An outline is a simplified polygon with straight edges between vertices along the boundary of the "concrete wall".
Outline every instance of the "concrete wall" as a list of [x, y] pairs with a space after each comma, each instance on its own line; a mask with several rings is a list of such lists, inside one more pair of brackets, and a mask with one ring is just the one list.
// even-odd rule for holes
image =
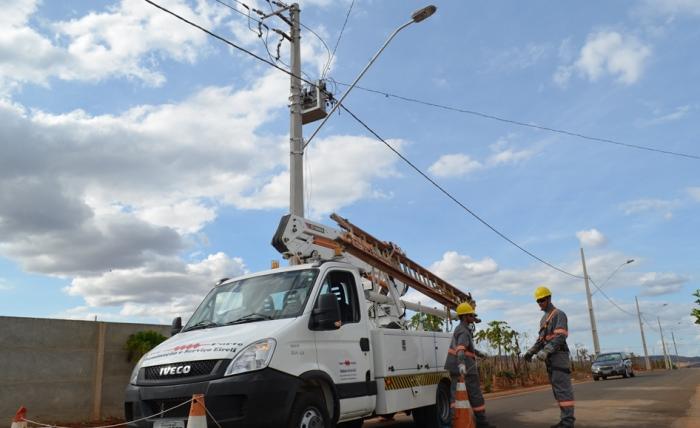
[[28, 408], [27, 418], [42, 422], [79, 422], [99, 418], [116, 417], [123, 418], [123, 396], [133, 365], [127, 362], [127, 355], [124, 346], [129, 335], [142, 330], [155, 330], [168, 337], [170, 326], [11, 317], [0, 317], [0, 427], [10, 421], [19, 407], [24, 406]]

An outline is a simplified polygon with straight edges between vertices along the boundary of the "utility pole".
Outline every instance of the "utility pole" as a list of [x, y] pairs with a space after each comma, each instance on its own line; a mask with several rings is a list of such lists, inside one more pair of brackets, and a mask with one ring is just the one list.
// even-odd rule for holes
[[672, 338], [674, 346], [674, 348], [676, 359], [676, 364], [678, 364], [679, 357], [678, 353], [675, 338], [673, 330], [672, 333]]
[[303, 144], [301, 94], [302, 88], [301, 84], [300, 23], [300, 11], [298, 3], [289, 6], [290, 16], [291, 70], [290, 85], [290, 214], [303, 217], [304, 213], [303, 178]]
[[669, 363], [669, 359], [663, 335], [663, 331], [660, 323], [660, 319], [657, 315], [657, 320], [659, 327], [662, 342], [662, 346], [664, 354], [664, 358], [666, 369], [670, 369], [671, 367]]
[[595, 318], [593, 310], [592, 302], [592, 298], [589, 285], [589, 277], [588, 277], [584, 253], [583, 248], [580, 248], [583, 269], [586, 292], [589, 314], [591, 325], [595, 355], [600, 355], [600, 347], [597, 330]]
[[637, 296], [635, 296], [636, 308], [637, 308], [639, 324], [643, 346], [644, 351], [645, 359], [646, 370], [649, 371], [651, 370], [651, 366], [648, 354], [643, 327], [643, 325], [641, 317], [641, 313], [639, 307]]

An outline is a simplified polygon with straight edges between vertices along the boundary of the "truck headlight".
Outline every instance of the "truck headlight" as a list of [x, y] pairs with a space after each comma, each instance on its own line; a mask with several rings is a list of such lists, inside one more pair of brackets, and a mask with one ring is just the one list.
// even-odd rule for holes
[[137, 381], [142, 362], [143, 362], [145, 355], [141, 357], [132, 371], [130, 379], [130, 384], [135, 385]]
[[276, 346], [276, 340], [269, 338], [255, 342], [248, 346], [243, 350], [232, 360], [223, 376], [228, 376], [251, 371], [259, 370], [267, 367], [273, 355], [274, 350]]

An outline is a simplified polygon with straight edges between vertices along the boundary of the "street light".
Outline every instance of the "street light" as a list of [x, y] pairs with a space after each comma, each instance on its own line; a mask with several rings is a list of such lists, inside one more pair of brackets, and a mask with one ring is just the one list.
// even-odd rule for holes
[[388, 38], [353, 82], [340, 99], [333, 107], [331, 110], [308, 139], [304, 142], [303, 149], [305, 149], [322, 127], [339, 107], [347, 96], [386, 47], [399, 32], [413, 23], [418, 23], [426, 19], [435, 13], [438, 8], [432, 4], [414, 12], [411, 16], [411, 21], [409, 21], [397, 28]]
[[[581, 257], [584, 276], [584, 281], [585, 285], [588, 308], [592, 334], [595, 355], [600, 354], [600, 346], [596, 323], [592, 303], [592, 296], [589, 285], [589, 277], [587, 270], [583, 248], [580, 248]], [[606, 282], [623, 266], [633, 262], [635, 259], [629, 259], [616, 268], [613, 272], [604, 282]]]
[[632, 263], [636, 260], [632, 259], [630, 259], [625, 262], [619, 265], [597, 288], [592, 294], [593, 295], [603, 287], [618, 271], [620, 269], [624, 266], [628, 264]]

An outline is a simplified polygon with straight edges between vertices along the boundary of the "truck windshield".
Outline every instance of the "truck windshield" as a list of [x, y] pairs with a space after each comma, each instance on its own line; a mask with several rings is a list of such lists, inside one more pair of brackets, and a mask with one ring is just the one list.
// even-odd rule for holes
[[183, 331], [227, 325], [266, 320], [296, 317], [302, 313], [318, 273], [318, 269], [307, 269], [275, 273], [239, 280], [216, 287], [211, 291], [193, 314]]
[[613, 353], [609, 354], [602, 354], [598, 356], [595, 360], [595, 362], [608, 362], [617, 361], [621, 359], [621, 354], [617, 353]]

